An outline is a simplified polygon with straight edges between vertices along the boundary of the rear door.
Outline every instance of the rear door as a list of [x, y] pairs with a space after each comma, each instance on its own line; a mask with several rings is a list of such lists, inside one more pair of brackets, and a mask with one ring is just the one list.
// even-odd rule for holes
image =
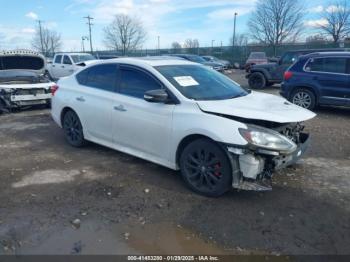
[[84, 132], [88, 132], [88, 137], [99, 143], [110, 146], [112, 142], [112, 121], [111, 116], [112, 112], [113, 98], [116, 89], [117, 75], [117, 64], [100, 64], [102, 65], [97, 65], [84, 70], [77, 75], [77, 80], [79, 84], [79, 91], [73, 96], [75, 108], [84, 126]]
[[310, 72], [313, 82], [317, 84], [319, 90], [320, 98], [320, 103], [330, 104], [335, 105], [345, 105], [350, 97], [349, 77], [348, 68], [348, 61], [350, 60], [345, 57], [338, 57], [326, 56], [328, 57], [311, 58], [307, 63], [305, 67], [305, 71]]

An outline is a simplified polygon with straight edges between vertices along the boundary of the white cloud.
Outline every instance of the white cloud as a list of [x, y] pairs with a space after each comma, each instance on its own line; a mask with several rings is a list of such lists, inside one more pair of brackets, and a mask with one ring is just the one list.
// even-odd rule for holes
[[26, 17], [31, 19], [36, 20], [38, 19], [38, 15], [35, 13], [31, 11], [32, 12], [30, 12], [25, 15]]
[[10, 26], [5, 26], [0, 24], [0, 34], [1, 38], [0, 45], [0, 49], [7, 49], [26, 48], [30, 48], [31, 38], [32, 40], [33, 34], [34, 33], [36, 32], [31, 28], [22, 28]]
[[308, 27], [315, 28], [315, 27], [328, 25], [328, 21], [325, 19], [317, 19], [313, 20], [307, 20], [305, 21], [305, 25]]
[[314, 13], [319, 13], [324, 11], [324, 7], [321, 5], [317, 5], [319, 6], [315, 6], [309, 9], [309, 12]]

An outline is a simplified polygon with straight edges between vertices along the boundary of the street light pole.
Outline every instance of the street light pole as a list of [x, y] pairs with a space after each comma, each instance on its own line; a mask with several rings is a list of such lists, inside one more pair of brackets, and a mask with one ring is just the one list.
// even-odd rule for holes
[[160, 36], [158, 36], [158, 53], [160, 56]]
[[234, 51], [235, 42], [236, 32], [236, 18], [238, 14], [236, 13], [234, 13], [234, 24], [233, 37], [232, 41], [233, 53]]

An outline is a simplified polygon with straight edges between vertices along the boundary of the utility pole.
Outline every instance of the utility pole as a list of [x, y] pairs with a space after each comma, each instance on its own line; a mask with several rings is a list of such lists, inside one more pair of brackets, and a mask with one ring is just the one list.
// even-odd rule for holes
[[89, 27], [89, 33], [90, 47], [91, 55], [93, 52], [92, 39], [92, 35], [91, 28], [93, 24], [90, 22], [95, 18], [90, 17], [90, 15], [86, 16], [88, 17], [83, 17], [89, 21], [87, 23]]
[[43, 40], [42, 31], [42, 21], [40, 20], [38, 20], [39, 30], [40, 36], [41, 50], [42, 54], [45, 55], [47, 54], [44, 54]]

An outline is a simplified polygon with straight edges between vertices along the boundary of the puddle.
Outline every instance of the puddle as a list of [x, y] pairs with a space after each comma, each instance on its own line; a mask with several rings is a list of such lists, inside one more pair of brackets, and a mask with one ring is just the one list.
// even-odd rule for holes
[[192, 232], [181, 227], [165, 223], [161, 224], [156, 224], [146, 225], [143, 227], [138, 227], [130, 229], [130, 234], [128, 242], [130, 247], [142, 253], [147, 254], [196, 254], [219, 255], [225, 254], [225, 251], [221, 249], [217, 246], [204, 240], [197, 236]]
[[[45, 255], [64, 254], [77, 254], [90, 255], [94, 254], [116, 255], [125, 255], [132, 254], [136, 255], [143, 254], [170, 254], [174, 255], [179, 254], [204, 254], [213, 255], [228, 254], [219, 247], [200, 238], [190, 231], [167, 223], [138, 226], [107, 226], [98, 221], [82, 221], [80, 229], [75, 229], [69, 225], [64, 229], [52, 234], [48, 237], [40, 236], [40, 243], [34, 244], [26, 241], [24, 245], [15, 253], [20, 254], [41, 254]], [[36, 240], [39, 236], [35, 236]]]

